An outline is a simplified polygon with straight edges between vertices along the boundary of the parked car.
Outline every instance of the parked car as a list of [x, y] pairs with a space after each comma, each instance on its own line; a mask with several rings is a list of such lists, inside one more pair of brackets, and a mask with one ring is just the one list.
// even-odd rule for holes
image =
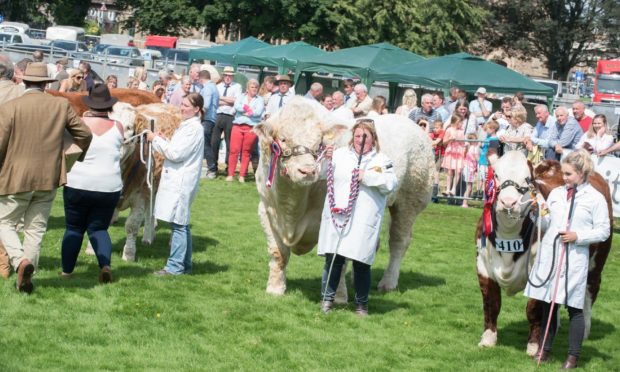
[[94, 35], [85, 35], [84, 40], [85, 44], [88, 46], [89, 50], [91, 50], [97, 45], [100, 43], [100, 36]]
[[26, 43], [31, 44], [33, 43], [30, 37], [24, 33], [12, 32], [8, 32], [4, 31], [6, 32], [0, 32], [0, 44], [1, 44]]
[[187, 64], [189, 60], [189, 49], [167, 49], [164, 54], [162, 58], [155, 63], [156, 68], [161, 69], [165, 67], [165, 66], [169, 66], [175, 64]]
[[109, 44], [97, 44], [91, 51], [91, 53], [94, 55], [101, 55], [107, 47], [112, 46]]
[[121, 64], [125, 65], [138, 66], [144, 66], [144, 60], [138, 48], [134, 47], [126, 47], [108, 46], [98, 58], [109, 63]]
[[55, 40], [50, 42], [49, 46], [55, 48], [59, 48], [67, 51], [74, 52], [88, 52], [89, 50], [87, 46], [84, 42], [80, 42], [65, 40]]
[[101, 36], [100, 43], [111, 45], [120, 46], [127, 46], [131, 47], [135, 46], [134, 43], [134, 37], [126, 34], [102, 34]]
[[83, 28], [79, 27], [69, 26], [54, 26], [46, 28], [46, 40], [62, 40], [79, 41], [83, 41], [85, 36], [85, 32]]

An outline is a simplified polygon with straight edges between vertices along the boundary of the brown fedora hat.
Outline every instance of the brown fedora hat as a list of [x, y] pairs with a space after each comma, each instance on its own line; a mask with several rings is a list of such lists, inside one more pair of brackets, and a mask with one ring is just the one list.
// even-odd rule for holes
[[281, 74], [275, 82], [275, 84], [280, 84], [280, 82], [286, 82], [290, 84], [288, 85], [292, 85], [293, 83], [293, 82], [290, 77], [286, 74], [282, 75]]
[[30, 82], [50, 82], [58, 80], [50, 77], [48, 75], [47, 65], [42, 62], [33, 62], [28, 64], [25, 70], [23, 75], [22, 80]]
[[95, 84], [91, 89], [88, 96], [83, 96], [82, 99], [85, 104], [92, 109], [101, 110], [112, 108], [112, 106], [119, 100], [116, 98], [111, 96], [108, 88], [106, 84]]

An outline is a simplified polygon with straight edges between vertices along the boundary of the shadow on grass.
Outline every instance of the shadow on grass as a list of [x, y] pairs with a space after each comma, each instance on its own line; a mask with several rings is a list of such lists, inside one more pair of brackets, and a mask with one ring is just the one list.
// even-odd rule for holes
[[[524, 319], [516, 322], [510, 322], [503, 327], [498, 329], [498, 345], [511, 347], [518, 350], [522, 350], [525, 354], [529, 325], [528, 320]], [[568, 319], [562, 319], [561, 326], [555, 339], [553, 353], [556, 360], [560, 362], [564, 361], [568, 348]], [[616, 332], [616, 327], [611, 323], [592, 318], [591, 333], [588, 340], [600, 340]], [[582, 348], [582, 352], [579, 360], [579, 364], [582, 368], [589, 360], [599, 358], [604, 360], [608, 360], [612, 357], [607, 354], [599, 352], [596, 348], [589, 346], [586, 340]]]
[[[397, 302], [392, 299], [388, 299], [382, 295], [385, 293], [377, 291], [378, 284], [383, 275], [383, 269], [372, 269], [372, 275], [373, 281], [371, 285], [370, 302], [374, 313], [384, 314], [399, 309], [409, 309], [410, 305], [405, 302]], [[433, 287], [445, 285], [445, 279], [438, 277], [425, 275], [417, 272], [406, 271], [400, 273], [399, 286], [398, 291], [401, 293], [422, 287], [429, 286]], [[318, 303], [321, 299], [320, 292], [321, 280], [320, 273], [314, 278], [292, 278], [287, 279], [287, 291], [300, 291], [307, 299]], [[349, 299], [350, 307], [354, 299], [354, 292], [350, 269], [347, 275], [347, 284], [349, 295]]]

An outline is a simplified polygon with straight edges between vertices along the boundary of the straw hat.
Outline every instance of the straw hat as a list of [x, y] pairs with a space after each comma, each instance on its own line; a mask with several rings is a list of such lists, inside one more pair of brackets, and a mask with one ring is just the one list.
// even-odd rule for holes
[[52, 82], [58, 80], [48, 76], [47, 64], [40, 62], [33, 62], [28, 64], [25, 70], [23, 75], [22, 80], [29, 82]]
[[231, 66], [225, 66], [223, 70], [223, 75], [234, 75], [235, 73], [235, 71], [233, 67]]
[[109, 109], [119, 100], [116, 98], [111, 96], [108, 88], [106, 84], [96, 84], [90, 91], [88, 96], [83, 96], [82, 99], [83, 101], [88, 107], [99, 110]]

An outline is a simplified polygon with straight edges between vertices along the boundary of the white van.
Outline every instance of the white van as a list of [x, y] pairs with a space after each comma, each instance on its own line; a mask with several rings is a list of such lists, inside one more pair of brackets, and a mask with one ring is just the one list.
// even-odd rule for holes
[[23, 34], [27, 34], [28, 30], [30, 29], [29, 25], [23, 23], [15, 22], [3, 22], [1, 23], [0, 24], [0, 32], [15, 33]]
[[134, 37], [126, 34], [102, 34], [99, 40], [99, 44], [111, 45], [118, 46], [123, 46], [125, 47], [130, 46], [134, 46]]
[[50, 41], [57, 40], [80, 41], [84, 42], [85, 31], [82, 27], [66, 26], [53, 26], [47, 28], [46, 33], [46, 40]]

